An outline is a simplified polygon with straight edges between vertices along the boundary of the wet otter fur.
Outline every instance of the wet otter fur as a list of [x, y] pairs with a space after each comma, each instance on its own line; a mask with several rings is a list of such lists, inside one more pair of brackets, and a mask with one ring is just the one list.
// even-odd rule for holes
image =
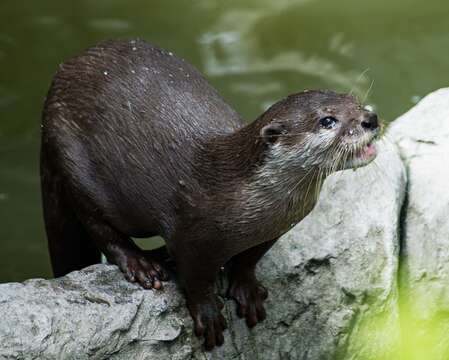
[[306, 91], [288, 96], [271, 107], [249, 125], [226, 103], [195, 68], [172, 54], [140, 40], [105, 42], [62, 64], [56, 74], [46, 99], [42, 123], [41, 171], [43, 207], [50, 253], [55, 277], [100, 261], [100, 252], [119, 267], [129, 281], [137, 282], [146, 288], [160, 289], [168, 276], [163, 262], [157, 256], [142, 251], [130, 238], [160, 235], [165, 239], [168, 253], [174, 259], [197, 335], [204, 336], [206, 350], [222, 344], [225, 321], [221, 313], [221, 303], [214, 291], [214, 283], [221, 266], [229, 266], [229, 294], [237, 303], [238, 313], [251, 327], [266, 317], [263, 304], [268, 292], [256, 279], [255, 268], [258, 261], [283, 233], [306, 216], [314, 206], [322, 182], [330, 172], [346, 168], [365, 165], [376, 156], [372, 142], [378, 131], [377, 115], [363, 109], [353, 96], [327, 91]]

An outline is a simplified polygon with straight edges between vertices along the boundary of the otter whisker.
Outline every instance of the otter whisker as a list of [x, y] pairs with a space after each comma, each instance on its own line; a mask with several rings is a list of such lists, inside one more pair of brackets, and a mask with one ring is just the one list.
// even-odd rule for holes
[[346, 167], [347, 159], [348, 161], [348, 157], [350, 154], [352, 158], [351, 148], [347, 147], [346, 147], [343, 157], [343, 169], [347, 168]]
[[[335, 164], [335, 166], [337, 166], [341, 165], [342, 160], [346, 159], [345, 158], [345, 155], [347, 151], [347, 146], [343, 146], [341, 145], [339, 146], [338, 159], [338, 163]], [[343, 164], [343, 169], [344, 167], [344, 162]], [[333, 170], [335, 170], [334, 168]]]
[[371, 83], [364, 97], [362, 102], [361, 102], [362, 104], [365, 103], [366, 99], [368, 98], [369, 94], [370, 93], [372, 88], [374, 84], [374, 80], [375, 82], [374, 78], [371, 82]]
[[356, 80], [354, 84], [354, 85], [349, 92], [348, 95], [352, 95], [353, 92], [356, 85], [355, 84], [357, 84], [368, 71], [370, 71], [370, 68], [369, 67], [367, 68], [363, 71], [361, 73]]
[[306, 175], [302, 176], [300, 180], [296, 183], [291, 191], [291, 192], [295, 192], [301, 184], [305, 178], [306, 179], [307, 179], [312, 171], [314, 170], [312, 166], [305, 174]]
[[[296, 137], [298, 136], [310, 134], [310, 132], [297, 132], [293, 133], [277, 134], [270, 135], [270, 137], [274, 138], [291, 137]], [[261, 136], [257, 136], [257, 138], [266, 138], [262, 136]]]
[[[303, 202], [302, 213], [305, 213], [306, 209], [306, 205], [308, 205], [310, 201], [308, 194], [309, 195], [310, 188], [313, 182], [316, 181], [316, 175], [311, 174], [309, 181], [310, 180], [309, 182], [308, 182], [305, 194], [302, 199], [303, 199]], [[311, 170], [316, 172], [316, 168], [312, 168]]]
[[[344, 169], [345, 167], [345, 162], [346, 154], [348, 150], [346, 146], [340, 146], [339, 156], [338, 161], [339, 162], [335, 164], [336, 168], [337, 166], [341, 166], [342, 160], [343, 160], [342, 168]], [[333, 170], [335, 170], [334, 168]]]
[[336, 153], [333, 159], [332, 160], [330, 167], [327, 170], [327, 175], [328, 175], [334, 172], [337, 168], [342, 151], [341, 149], [337, 148], [335, 151]]
[[315, 192], [314, 197], [315, 201], [318, 201], [319, 195], [324, 179], [323, 179], [325, 172], [325, 168], [319, 167], [318, 178], [315, 185]]

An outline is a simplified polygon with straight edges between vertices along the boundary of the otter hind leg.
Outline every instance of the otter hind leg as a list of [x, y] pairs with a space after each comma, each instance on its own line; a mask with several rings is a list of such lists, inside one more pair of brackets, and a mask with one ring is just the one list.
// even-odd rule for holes
[[72, 271], [79, 270], [85, 267], [101, 262], [101, 254], [79, 220], [68, 202], [65, 198], [63, 192], [63, 182], [61, 178], [49, 165], [46, 158], [42, 155], [41, 166], [41, 186], [45, 225], [52, 268], [55, 277], [60, 277]]
[[150, 252], [146, 252], [139, 248], [130, 237], [122, 234], [111, 226], [95, 216], [85, 216], [82, 220], [87, 231], [96, 245], [106, 257], [109, 262], [117, 265], [124, 274], [125, 278], [131, 282], [136, 282], [146, 289], [161, 289], [162, 285], [161, 281], [165, 281], [169, 279], [169, 274], [158, 259]]
[[50, 255], [53, 271], [56, 277], [62, 276], [72, 271], [79, 270], [87, 266], [101, 262], [101, 252], [103, 252], [109, 261], [117, 265], [129, 281], [137, 282], [146, 288], [161, 288], [160, 280], [168, 280], [168, 274], [151, 254], [146, 254], [128, 237], [121, 234], [100, 219], [90, 211], [89, 198], [84, 198], [79, 191], [75, 197], [70, 190], [70, 184], [52, 165], [45, 142], [42, 147], [41, 158], [41, 182], [44, 217]]

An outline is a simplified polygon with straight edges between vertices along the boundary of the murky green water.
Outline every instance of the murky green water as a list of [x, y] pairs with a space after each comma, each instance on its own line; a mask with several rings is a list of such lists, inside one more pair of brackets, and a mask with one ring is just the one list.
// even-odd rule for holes
[[343, 91], [353, 91], [361, 98], [374, 105], [383, 118], [391, 120], [411, 106], [422, 96], [438, 87], [449, 86], [449, 2], [445, 0], [362, 1], [358, 0], [241, 0], [153, 1], [97, 0], [93, 1], [1, 0], [0, 8], [0, 282], [51, 276], [43, 227], [40, 201], [38, 167], [39, 129], [41, 107], [53, 73], [60, 62], [102, 39], [121, 37], [141, 37], [173, 51], [197, 66], [232, 105], [249, 120], [253, 119], [268, 105], [287, 94], [307, 88], [331, 88]]

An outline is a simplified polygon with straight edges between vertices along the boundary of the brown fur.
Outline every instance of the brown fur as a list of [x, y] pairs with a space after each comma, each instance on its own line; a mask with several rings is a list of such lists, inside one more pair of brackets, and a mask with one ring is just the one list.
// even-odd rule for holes
[[[197, 334], [204, 334], [208, 349], [223, 342], [224, 320], [220, 313], [220, 304], [212, 289], [220, 267], [230, 263], [230, 296], [237, 300], [239, 313], [251, 327], [266, 316], [262, 305], [267, 292], [256, 280], [254, 270], [257, 262], [283, 232], [299, 221], [313, 208], [317, 193], [308, 190], [320, 188], [319, 168], [304, 168], [296, 161], [283, 165], [282, 159], [273, 158], [277, 151], [293, 148], [321, 129], [318, 120], [324, 116], [335, 116], [344, 119], [339, 136], [343, 136], [349, 127], [362, 131], [359, 125], [366, 114], [352, 97], [328, 91], [313, 91], [292, 95], [278, 102], [248, 126], [191, 65], [167, 52], [142, 41], [105, 42], [62, 64], [54, 79], [46, 101], [43, 117], [41, 171], [45, 219], [54, 273], [58, 276], [99, 261], [99, 251], [103, 252], [110, 262], [117, 264], [130, 281], [136, 281], [146, 288], [160, 288], [167, 275], [160, 260], [141, 251], [130, 238], [160, 235], [165, 239], [169, 253], [174, 259], [185, 291]], [[263, 169], [271, 169], [273, 176], [264, 176]]]

